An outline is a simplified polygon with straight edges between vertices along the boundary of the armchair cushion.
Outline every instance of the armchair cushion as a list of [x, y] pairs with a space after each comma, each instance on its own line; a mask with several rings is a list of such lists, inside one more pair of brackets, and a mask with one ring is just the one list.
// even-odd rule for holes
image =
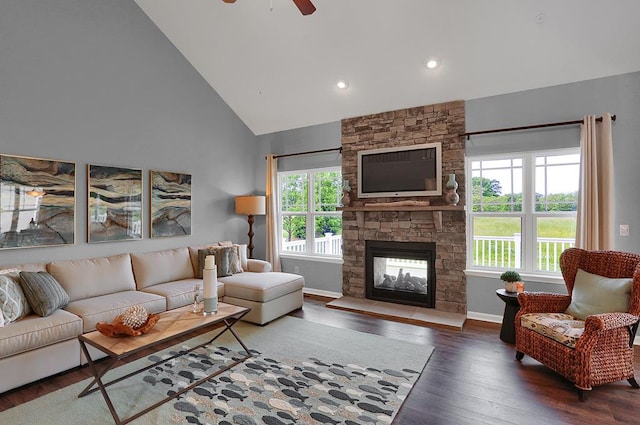
[[566, 313], [580, 320], [586, 320], [587, 316], [595, 314], [618, 312], [629, 312], [632, 283], [634, 281], [630, 278], [624, 278], [614, 279], [590, 273], [578, 268], [572, 293], [572, 300], [566, 311]]
[[585, 327], [585, 322], [581, 320], [576, 320], [570, 315], [562, 313], [537, 313], [533, 314], [526, 314], [521, 316], [521, 325], [526, 328], [530, 329], [540, 334], [548, 337], [568, 347], [575, 348], [577, 340], [584, 333]]

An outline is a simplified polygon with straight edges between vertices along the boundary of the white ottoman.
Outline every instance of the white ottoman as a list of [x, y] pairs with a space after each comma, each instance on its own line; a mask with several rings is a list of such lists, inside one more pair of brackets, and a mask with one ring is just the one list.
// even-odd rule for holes
[[296, 274], [277, 272], [260, 273], [256, 272], [245, 272], [219, 278], [217, 279], [224, 283], [224, 294], [223, 302], [251, 308], [250, 312], [242, 320], [262, 325], [303, 306], [303, 297], [304, 277]]

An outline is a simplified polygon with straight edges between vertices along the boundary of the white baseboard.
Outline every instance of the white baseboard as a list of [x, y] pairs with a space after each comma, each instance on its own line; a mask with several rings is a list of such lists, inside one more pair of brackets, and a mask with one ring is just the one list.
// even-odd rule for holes
[[[473, 312], [467, 311], [467, 319], [482, 321], [494, 323], [502, 323], [502, 316], [477, 312]], [[637, 335], [634, 340], [634, 345], [640, 346], [640, 335]]]
[[305, 287], [304, 289], [303, 287], [303, 293], [306, 294], [314, 295], [331, 298], [337, 299], [342, 297], [343, 295], [342, 293], [322, 290], [311, 288], [309, 288]]
[[500, 315], [496, 315], [478, 312], [474, 312], [468, 311], [467, 314], [467, 319], [482, 321], [494, 323], [502, 323], [502, 316]]

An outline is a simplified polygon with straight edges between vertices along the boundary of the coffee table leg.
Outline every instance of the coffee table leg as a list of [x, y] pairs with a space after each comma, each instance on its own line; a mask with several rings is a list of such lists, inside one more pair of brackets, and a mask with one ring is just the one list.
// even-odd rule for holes
[[87, 394], [95, 391], [95, 389], [90, 389], [96, 384], [97, 384], [117, 425], [121, 425], [122, 424], [113, 404], [110, 399], [101, 378], [107, 373], [118, 360], [117, 358], [112, 358], [112, 360], [100, 373], [97, 369], [85, 345], [84, 341], [80, 340], [81, 348], [88, 362], [88, 364], [94, 376], [94, 380], [78, 395], [78, 398], [82, 397]]
[[250, 357], [251, 355], [249, 349], [232, 328], [232, 326], [240, 319], [238, 319], [231, 323], [228, 323], [227, 319], [224, 322], [227, 330], [231, 332], [235, 338], [241, 345]]

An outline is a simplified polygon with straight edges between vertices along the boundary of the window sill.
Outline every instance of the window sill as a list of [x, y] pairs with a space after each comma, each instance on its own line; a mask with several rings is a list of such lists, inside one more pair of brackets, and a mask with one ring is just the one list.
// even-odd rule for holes
[[280, 253], [280, 258], [285, 259], [293, 259], [305, 261], [321, 262], [326, 263], [338, 264], [342, 265], [344, 260], [340, 257], [332, 257], [315, 255], [301, 254], [284, 253]]
[[[535, 282], [563, 285], [565, 284], [561, 274], [555, 275], [534, 273], [532, 272], [524, 272], [518, 271], [525, 283], [528, 281]], [[492, 270], [470, 269], [466, 269], [464, 272], [466, 276], [470, 276], [479, 277], [499, 279], [504, 270]]]

